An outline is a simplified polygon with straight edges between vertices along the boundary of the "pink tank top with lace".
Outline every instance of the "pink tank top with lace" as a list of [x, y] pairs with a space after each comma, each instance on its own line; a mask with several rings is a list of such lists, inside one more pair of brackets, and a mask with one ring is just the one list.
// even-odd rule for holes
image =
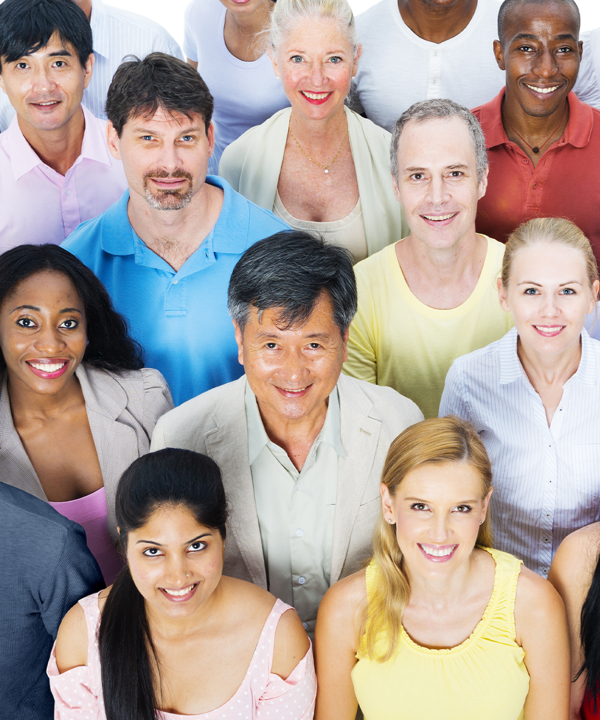
[[[275, 720], [309, 720], [313, 717], [316, 692], [316, 678], [311, 647], [286, 680], [271, 672], [275, 633], [279, 619], [291, 607], [277, 599], [265, 623], [243, 682], [230, 700], [220, 707], [209, 712], [196, 715], [180, 715], [164, 712], [157, 713], [164, 720]], [[97, 593], [79, 601], [85, 612], [88, 635], [88, 665], [74, 668], [59, 675], [53, 647], [47, 670], [55, 703], [55, 720], [82, 720], [87, 717], [96, 720], [106, 720], [102, 695], [100, 662], [97, 638], [100, 616]]]

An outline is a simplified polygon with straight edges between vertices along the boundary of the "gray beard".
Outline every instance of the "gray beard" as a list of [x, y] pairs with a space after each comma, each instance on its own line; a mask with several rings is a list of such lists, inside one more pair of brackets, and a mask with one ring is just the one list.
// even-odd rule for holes
[[190, 187], [184, 194], [177, 190], [176, 191], [166, 190], [155, 193], [150, 192], [149, 188], [145, 188], [145, 198], [150, 207], [157, 210], [179, 210], [184, 208], [190, 203], [192, 196], [192, 188]]

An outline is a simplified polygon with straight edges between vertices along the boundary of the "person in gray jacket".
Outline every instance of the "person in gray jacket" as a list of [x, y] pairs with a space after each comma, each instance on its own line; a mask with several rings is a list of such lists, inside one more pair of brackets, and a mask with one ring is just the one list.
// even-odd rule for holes
[[43, 501], [21, 490], [0, 482], [0, 717], [15, 720], [53, 720], [54, 704], [45, 670], [61, 620], [75, 602], [103, 587], [100, 569], [86, 545], [85, 533], [79, 525], [65, 518]]
[[165, 415], [155, 426], [151, 450], [169, 446], [190, 449], [210, 455], [220, 467], [231, 510], [225, 554], [225, 573], [258, 584], [295, 607], [306, 629], [312, 633], [321, 597], [332, 583], [358, 569], [371, 552], [373, 530], [380, 511], [380, 477], [386, 453], [393, 439], [407, 427], [424, 417], [416, 405], [393, 390], [340, 375], [346, 355], [347, 331], [357, 306], [356, 285], [349, 252], [299, 230], [266, 237], [247, 250], [234, 268], [229, 287], [228, 302], [245, 377], [206, 392]]

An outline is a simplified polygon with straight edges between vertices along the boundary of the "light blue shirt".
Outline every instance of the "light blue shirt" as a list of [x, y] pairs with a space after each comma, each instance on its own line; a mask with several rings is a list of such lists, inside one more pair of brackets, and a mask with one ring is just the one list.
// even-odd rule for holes
[[244, 373], [239, 361], [232, 322], [227, 309], [227, 292], [231, 272], [243, 252], [256, 241], [290, 228], [270, 212], [248, 201], [221, 178], [209, 176], [206, 181], [224, 190], [224, 198], [220, 215], [211, 232], [178, 271], [147, 247], [131, 226], [127, 213], [129, 191], [106, 211], [94, 219], [80, 225], [62, 244], [95, 273], [105, 285], [117, 310], [128, 319], [132, 335], [143, 346], [145, 366], [160, 370], [169, 383], [175, 406], [212, 388], [236, 379]]
[[585, 329], [582, 334], [582, 355], [578, 370], [564, 385], [563, 395], [549, 427], [542, 401], [526, 376], [517, 354], [517, 330], [512, 328], [501, 340], [455, 360], [448, 373], [439, 411], [440, 417], [451, 414], [470, 421], [481, 437], [492, 462], [494, 481], [494, 491], [491, 502], [491, 514], [495, 547], [511, 553], [524, 560], [526, 566], [543, 576], [547, 575], [553, 556], [562, 540], [571, 532], [599, 519], [600, 489], [600, 342], [591, 339]]
[[[99, 0], [93, 0], [92, 13], [90, 23], [93, 36], [93, 46], [95, 61], [92, 78], [88, 87], [84, 92], [82, 102], [97, 118], [106, 119], [104, 108], [108, 89], [115, 71], [126, 56], [133, 55], [141, 59], [151, 52], [159, 51], [183, 59], [183, 54], [178, 44], [162, 26], [146, 17], [105, 4]], [[4, 92], [0, 91], [0, 132], [6, 130], [16, 112]]]

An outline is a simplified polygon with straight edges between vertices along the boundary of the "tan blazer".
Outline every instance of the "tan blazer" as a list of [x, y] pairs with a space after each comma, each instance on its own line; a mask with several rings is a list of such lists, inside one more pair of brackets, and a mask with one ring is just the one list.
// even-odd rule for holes
[[[81, 365], [75, 370], [85, 399], [87, 414], [103, 477], [108, 511], [108, 528], [114, 541], [118, 536], [114, 511], [116, 488], [121, 475], [134, 460], [149, 451], [151, 434], [158, 418], [174, 406], [167, 383], [159, 371], [151, 369], [128, 371], [118, 374]], [[0, 392], [0, 480], [48, 502], [47, 498], [13, 423], [5, 375]]]
[[[394, 438], [407, 427], [423, 419], [422, 413], [414, 403], [390, 388], [382, 387], [341, 375], [338, 381], [341, 421], [341, 439], [346, 458], [338, 461], [337, 498], [334, 523], [331, 576], [331, 583], [356, 571], [371, 553], [373, 530], [380, 513], [379, 487], [382, 468], [389, 446]], [[230, 508], [225, 558], [225, 574], [252, 582], [266, 588], [267, 580], [248, 455], [248, 443], [244, 397], [246, 380], [244, 376], [238, 380], [211, 390], [185, 403], [161, 418], [157, 424], [152, 439], [151, 450], [174, 447], [190, 449], [210, 456], [220, 467]]]

